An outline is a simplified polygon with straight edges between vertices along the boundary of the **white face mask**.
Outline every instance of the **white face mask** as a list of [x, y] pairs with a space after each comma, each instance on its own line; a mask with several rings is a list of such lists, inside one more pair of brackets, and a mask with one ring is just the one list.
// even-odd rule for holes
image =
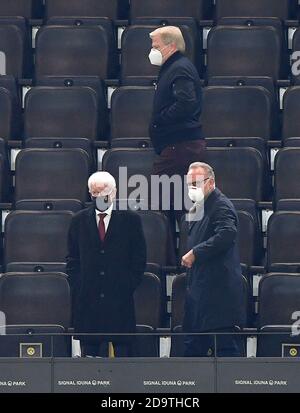
[[152, 48], [150, 53], [149, 55], [149, 59], [152, 65], [159, 66], [161, 66], [163, 62], [163, 57], [161, 52], [157, 49]]
[[204, 194], [202, 189], [200, 188], [194, 187], [190, 187], [188, 193], [188, 195], [192, 202], [199, 203], [203, 201], [204, 199]]

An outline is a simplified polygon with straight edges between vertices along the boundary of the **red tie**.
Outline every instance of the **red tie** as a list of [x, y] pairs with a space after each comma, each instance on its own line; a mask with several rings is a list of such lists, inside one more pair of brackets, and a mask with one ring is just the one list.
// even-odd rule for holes
[[105, 229], [104, 218], [108, 215], [105, 213], [100, 213], [99, 215], [98, 213], [99, 221], [98, 228], [101, 241], [102, 242], [104, 241], [105, 237], [105, 233], [106, 233]]

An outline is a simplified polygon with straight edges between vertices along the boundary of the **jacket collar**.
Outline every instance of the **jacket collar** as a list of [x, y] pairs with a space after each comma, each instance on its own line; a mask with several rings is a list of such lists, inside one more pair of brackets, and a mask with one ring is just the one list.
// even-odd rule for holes
[[159, 78], [161, 76], [164, 71], [176, 61], [184, 56], [183, 55], [181, 52], [177, 51], [167, 59], [161, 67], [159, 74]]

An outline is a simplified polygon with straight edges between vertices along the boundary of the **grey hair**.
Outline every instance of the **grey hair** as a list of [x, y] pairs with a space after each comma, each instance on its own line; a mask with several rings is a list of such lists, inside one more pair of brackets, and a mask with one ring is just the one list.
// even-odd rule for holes
[[94, 173], [89, 177], [88, 182], [88, 188], [91, 189], [91, 185], [95, 183], [104, 183], [110, 189], [115, 189], [116, 187], [116, 182], [113, 176], [107, 172], [105, 171], [99, 171]]
[[184, 53], [186, 48], [185, 41], [182, 34], [181, 30], [178, 27], [174, 26], [163, 26], [165, 27], [160, 27], [152, 32], [150, 34], [150, 38], [152, 38], [156, 35], [160, 35], [161, 37], [162, 42], [166, 45], [172, 44], [173, 42], [176, 46], [177, 50], [183, 53]]
[[209, 165], [205, 163], [201, 162], [193, 162], [189, 167], [189, 171], [192, 169], [198, 168], [202, 168], [204, 169], [206, 173], [208, 178], [212, 178], [215, 182], [215, 174], [213, 168]]

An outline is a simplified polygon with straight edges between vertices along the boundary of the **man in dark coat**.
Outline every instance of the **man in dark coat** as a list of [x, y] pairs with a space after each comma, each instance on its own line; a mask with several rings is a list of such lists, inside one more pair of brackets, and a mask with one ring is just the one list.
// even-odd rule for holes
[[[140, 282], [146, 266], [146, 246], [140, 218], [136, 212], [115, 210], [113, 202], [116, 194], [116, 184], [114, 179], [108, 172], [97, 172], [90, 177], [88, 182], [89, 190], [93, 200], [93, 206], [77, 213], [72, 220], [69, 232], [67, 267], [72, 294], [73, 308], [73, 323], [76, 333], [134, 333], [136, 326], [133, 293]], [[88, 335], [79, 337], [83, 356], [107, 356], [108, 343], [112, 341], [115, 356], [132, 356], [133, 340], [132, 336], [102, 336], [96, 338]]]
[[[202, 86], [199, 75], [195, 66], [185, 55], [185, 42], [179, 27], [166, 26], [157, 29], [150, 34], [152, 41], [152, 49], [149, 55], [149, 59], [153, 65], [161, 66], [154, 99], [152, 115], [149, 132], [156, 155], [153, 168], [153, 174], [159, 176], [166, 175], [170, 178], [178, 174], [181, 178], [181, 187], [171, 193], [170, 211], [167, 213], [175, 233], [175, 220], [179, 221], [185, 212], [183, 196], [184, 177], [189, 166], [192, 162], [205, 160], [205, 152], [206, 146], [202, 131], [200, 119], [202, 108]], [[175, 207], [176, 203], [173, 197], [181, 195], [182, 209]]]
[[[188, 253], [182, 257], [182, 265], [188, 268], [188, 286], [186, 295], [185, 312], [183, 330], [188, 333], [196, 333], [233, 331], [235, 326], [241, 327], [245, 324], [246, 308], [243, 280], [241, 272], [238, 241], [238, 220], [236, 211], [230, 200], [215, 187], [215, 178], [213, 169], [205, 163], [197, 162], [190, 165], [187, 177], [190, 198], [195, 203], [189, 215], [189, 222]], [[213, 356], [215, 352], [213, 336], [201, 336], [187, 335], [185, 341], [185, 356], [203, 357]], [[222, 335], [217, 338], [217, 347], [216, 356], [243, 356], [242, 337], [231, 335]]]

